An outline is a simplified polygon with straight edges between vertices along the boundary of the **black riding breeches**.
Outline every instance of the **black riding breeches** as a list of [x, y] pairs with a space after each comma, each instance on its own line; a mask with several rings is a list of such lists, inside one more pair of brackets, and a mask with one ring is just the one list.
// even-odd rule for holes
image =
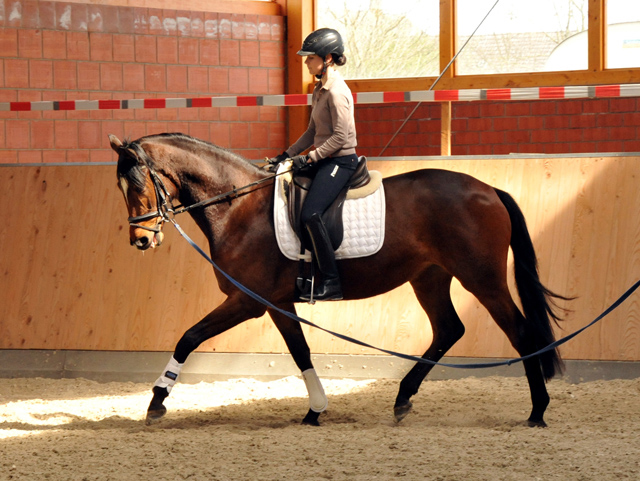
[[336, 198], [340, 192], [345, 186], [356, 169], [358, 162], [357, 154], [353, 154], [348, 156], [322, 159], [318, 161], [317, 171], [313, 181], [304, 202], [301, 213], [301, 222], [303, 226], [309, 221], [312, 215], [316, 213], [322, 215]]

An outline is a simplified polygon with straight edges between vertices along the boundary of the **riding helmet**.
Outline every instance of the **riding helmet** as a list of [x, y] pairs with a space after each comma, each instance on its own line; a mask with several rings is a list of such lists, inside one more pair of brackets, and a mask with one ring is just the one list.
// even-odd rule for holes
[[336, 54], [340, 57], [344, 52], [344, 47], [342, 37], [336, 30], [327, 28], [322, 28], [313, 32], [307, 36], [297, 54], [302, 56], [315, 55], [323, 58], [330, 54]]

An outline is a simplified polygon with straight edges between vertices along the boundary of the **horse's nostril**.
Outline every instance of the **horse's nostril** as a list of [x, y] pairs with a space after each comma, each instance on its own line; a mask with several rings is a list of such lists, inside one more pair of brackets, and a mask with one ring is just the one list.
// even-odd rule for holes
[[136, 239], [134, 243], [136, 247], [140, 249], [144, 249], [148, 247], [150, 244], [150, 240], [148, 237], [144, 236], [137, 239]]

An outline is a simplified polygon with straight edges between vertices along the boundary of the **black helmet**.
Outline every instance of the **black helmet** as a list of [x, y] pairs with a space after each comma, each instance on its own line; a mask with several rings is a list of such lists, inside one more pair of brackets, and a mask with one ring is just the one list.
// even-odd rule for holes
[[302, 56], [315, 55], [323, 58], [330, 54], [336, 54], [340, 57], [344, 52], [344, 47], [342, 37], [336, 30], [327, 28], [322, 28], [313, 32], [307, 36], [297, 54]]

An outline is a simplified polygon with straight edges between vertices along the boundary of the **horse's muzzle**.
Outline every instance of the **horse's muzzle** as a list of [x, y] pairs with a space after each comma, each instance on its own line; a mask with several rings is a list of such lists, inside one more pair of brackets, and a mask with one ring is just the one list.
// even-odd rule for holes
[[138, 249], [143, 251], [148, 249], [157, 247], [161, 245], [165, 235], [161, 232], [155, 233], [150, 232], [137, 238], [130, 241], [131, 245], [136, 247]]

